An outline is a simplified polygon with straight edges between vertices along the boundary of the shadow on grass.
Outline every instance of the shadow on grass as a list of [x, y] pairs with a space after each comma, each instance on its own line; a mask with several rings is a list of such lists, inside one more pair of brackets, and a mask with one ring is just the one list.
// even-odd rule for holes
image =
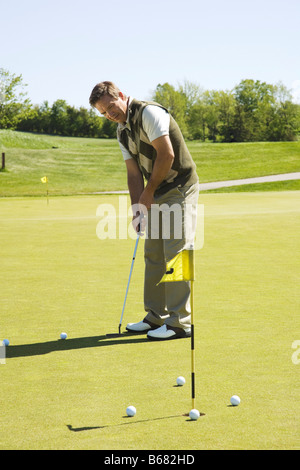
[[128, 416], [124, 416], [123, 418], [126, 419], [126, 422], [122, 423], [106, 425], [98, 426], [91, 426], [79, 427], [75, 428], [71, 425], [67, 425], [67, 427], [70, 431], [75, 432], [89, 431], [91, 430], [108, 428], [134, 424], [149, 422], [153, 421], [162, 420], [181, 417], [186, 415], [180, 414], [179, 415], [175, 415], [162, 417], [145, 419], [141, 420], [134, 420], [131, 416], [128, 420]]
[[124, 345], [134, 343], [150, 342], [146, 337], [138, 337], [135, 335], [125, 334], [121, 337], [113, 339], [107, 339], [106, 335], [96, 336], [90, 337], [72, 338], [64, 340], [58, 340], [40, 343], [25, 344], [19, 345], [11, 345], [6, 348], [6, 358], [12, 358], [43, 355], [56, 351], [63, 351], [88, 348], [116, 345]]

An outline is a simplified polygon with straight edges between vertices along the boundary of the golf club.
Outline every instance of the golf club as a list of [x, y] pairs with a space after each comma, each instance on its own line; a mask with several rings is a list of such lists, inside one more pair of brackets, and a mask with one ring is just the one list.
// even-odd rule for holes
[[106, 334], [106, 337], [112, 338], [114, 337], [118, 337], [122, 336], [121, 329], [124, 311], [125, 309], [126, 301], [130, 283], [132, 273], [135, 259], [138, 246], [138, 244], [140, 237], [140, 233], [139, 231], [136, 241], [131, 266], [126, 292], [121, 316], [118, 329], [119, 330], [118, 333]]

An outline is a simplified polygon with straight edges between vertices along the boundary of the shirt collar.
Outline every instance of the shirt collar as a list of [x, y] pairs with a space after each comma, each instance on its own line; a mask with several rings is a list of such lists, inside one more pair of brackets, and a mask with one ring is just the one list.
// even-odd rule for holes
[[130, 105], [133, 99], [133, 98], [129, 96], [128, 99], [127, 113], [126, 122], [125, 124], [121, 123], [118, 124], [118, 126], [122, 129], [126, 128], [130, 129], [129, 118]]

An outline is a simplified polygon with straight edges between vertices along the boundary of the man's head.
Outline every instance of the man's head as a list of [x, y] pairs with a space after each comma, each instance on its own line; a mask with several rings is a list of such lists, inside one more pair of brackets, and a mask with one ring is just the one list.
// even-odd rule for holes
[[122, 123], [126, 122], [127, 114], [127, 98], [118, 88], [115, 84], [109, 81], [106, 81], [99, 83], [93, 88], [89, 101], [91, 106], [96, 108], [100, 113], [110, 120], [118, 123]]

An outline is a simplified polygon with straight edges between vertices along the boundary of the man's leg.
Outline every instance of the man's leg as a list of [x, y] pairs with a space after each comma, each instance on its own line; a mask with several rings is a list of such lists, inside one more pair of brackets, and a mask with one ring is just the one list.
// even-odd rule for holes
[[157, 285], [161, 279], [165, 271], [164, 246], [161, 236], [161, 224], [157, 222], [160, 215], [156, 212], [153, 217], [154, 223], [152, 225], [152, 218], [153, 212], [155, 208], [148, 211], [147, 220], [147, 230], [144, 248], [145, 266], [144, 289], [144, 307], [147, 314], [143, 320], [137, 323], [127, 324], [127, 331], [144, 332], [161, 326], [169, 315], [165, 307], [165, 284], [161, 284]]
[[144, 290], [144, 306], [147, 313], [145, 319], [156, 325], [161, 326], [169, 315], [166, 310], [165, 293], [166, 287], [164, 283], [158, 284], [165, 272], [165, 265], [163, 249], [163, 241], [160, 239], [153, 239], [147, 238], [145, 241], [145, 267]]
[[[175, 189], [170, 191], [159, 200], [159, 204], [167, 204], [170, 208], [174, 207], [174, 215], [170, 219], [170, 234], [165, 233], [166, 237], [163, 241], [164, 249], [164, 256], [166, 263], [174, 258], [181, 250], [193, 248], [196, 226], [196, 218], [199, 193], [198, 185], [194, 185], [188, 188]], [[190, 295], [190, 282], [182, 281], [177, 282], [169, 282], [165, 283], [165, 290], [166, 306], [169, 317], [166, 318], [164, 327], [149, 333], [147, 336], [153, 339], [167, 339], [175, 334], [170, 330], [174, 328], [177, 337], [190, 335], [191, 318]], [[180, 218], [175, 212], [180, 209], [181, 213]], [[163, 236], [165, 230], [163, 221]], [[182, 236], [180, 238], [180, 229], [181, 229]], [[181, 227], [177, 227], [180, 222]]]

